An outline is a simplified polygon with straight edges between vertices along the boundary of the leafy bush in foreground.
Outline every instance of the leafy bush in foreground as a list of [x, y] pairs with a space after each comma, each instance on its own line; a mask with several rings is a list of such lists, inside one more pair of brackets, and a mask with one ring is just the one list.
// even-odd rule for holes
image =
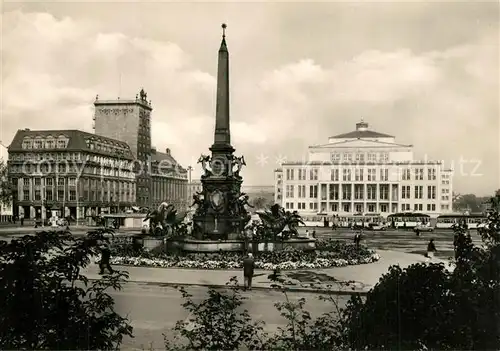
[[43, 232], [13, 240], [9, 243], [0, 240], [0, 307], [0, 349], [58, 349], [62, 350], [89, 349], [111, 350], [119, 347], [125, 335], [132, 336], [132, 329], [127, 320], [114, 311], [114, 301], [106, 291], [110, 289], [120, 289], [122, 279], [128, 276], [123, 272], [116, 272], [90, 284], [85, 276], [80, 271], [89, 264], [91, 256], [97, 256], [99, 252], [98, 243], [105, 240], [103, 231], [96, 231], [83, 238], [75, 238], [69, 233]]

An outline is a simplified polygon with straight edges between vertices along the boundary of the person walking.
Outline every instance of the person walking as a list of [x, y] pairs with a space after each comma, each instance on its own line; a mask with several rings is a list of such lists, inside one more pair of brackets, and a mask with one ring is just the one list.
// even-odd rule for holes
[[434, 243], [434, 239], [430, 239], [430, 240], [427, 247], [427, 257], [431, 259], [434, 257], [435, 253], [437, 250]]
[[243, 260], [244, 285], [245, 290], [251, 290], [252, 284], [252, 280], [254, 273], [255, 264], [252, 253], [248, 253], [247, 257]]
[[101, 247], [101, 261], [100, 259], [99, 266], [100, 270], [99, 274], [104, 274], [106, 268], [108, 270], [109, 274], [111, 274], [115, 271], [111, 268], [110, 263], [111, 251], [107, 243], [103, 243]]

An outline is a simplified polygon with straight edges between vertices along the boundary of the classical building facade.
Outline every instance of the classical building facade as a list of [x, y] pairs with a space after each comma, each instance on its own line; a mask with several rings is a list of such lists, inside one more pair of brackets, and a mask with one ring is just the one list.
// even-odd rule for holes
[[289, 210], [296, 210], [303, 215], [332, 214], [379, 213], [384, 216], [392, 213], [405, 212], [416, 212], [434, 215], [451, 212], [452, 208], [453, 171], [445, 168], [442, 161], [423, 161], [413, 160], [413, 145], [398, 144], [393, 136], [369, 130], [368, 124], [362, 121], [357, 123], [355, 131], [331, 137], [326, 145], [309, 146], [308, 162], [285, 162], [275, 172], [275, 201]]
[[127, 143], [117, 140], [77, 130], [26, 130], [18, 130], [9, 148], [9, 177], [14, 187], [14, 216], [23, 214], [25, 218], [45, 219], [56, 213], [60, 216], [71, 216], [78, 219], [104, 212], [118, 212], [134, 205], [136, 201], [136, 192], [133, 155]]
[[158, 151], [153, 147], [151, 151], [152, 159], [151, 171], [152, 179], [152, 186], [151, 197], [152, 205], [156, 207], [163, 202], [166, 202], [174, 205], [176, 209], [180, 209], [184, 210], [191, 204], [187, 204], [188, 181], [187, 174], [187, 170], [180, 166], [173, 156], [171, 154], [171, 150], [167, 148], [164, 153]]
[[151, 116], [152, 108], [151, 101], [147, 101], [147, 95], [142, 89], [135, 99], [127, 100], [102, 100], [97, 96], [94, 102], [95, 109], [94, 118], [94, 128], [95, 134], [127, 143], [136, 162], [136, 183], [137, 205], [149, 207], [153, 201], [150, 197], [152, 185], [151, 164], [151, 152], [152, 148], [151, 139]]

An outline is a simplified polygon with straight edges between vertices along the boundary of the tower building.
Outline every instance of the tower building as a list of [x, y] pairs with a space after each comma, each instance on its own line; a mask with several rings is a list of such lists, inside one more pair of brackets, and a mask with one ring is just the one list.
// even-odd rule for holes
[[94, 130], [97, 135], [122, 141], [128, 144], [135, 160], [136, 186], [137, 206], [149, 206], [151, 202], [150, 193], [151, 195], [151, 152], [152, 148], [151, 139], [151, 116], [152, 108], [151, 101], [147, 101], [147, 94], [142, 88], [140, 92], [133, 100], [100, 100], [98, 96], [94, 102], [95, 109], [94, 120]]

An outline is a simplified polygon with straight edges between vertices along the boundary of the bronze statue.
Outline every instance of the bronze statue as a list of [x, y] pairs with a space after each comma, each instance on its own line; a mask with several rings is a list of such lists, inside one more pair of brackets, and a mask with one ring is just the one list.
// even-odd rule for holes
[[243, 193], [241, 193], [236, 202], [238, 207], [239, 213], [242, 214], [246, 214], [247, 212], [245, 208], [245, 206], [247, 206], [251, 208], [254, 208], [254, 206], [253, 206], [248, 203], [249, 197], [247, 194]]
[[259, 229], [263, 236], [271, 236], [275, 241], [278, 234], [282, 233], [287, 226], [290, 234], [297, 236], [298, 232], [297, 227], [301, 224], [305, 225], [300, 216], [297, 212], [292, 213], [289, 211], [285, 211], [279, 204], [275, 204], [271, 206], [270, 210], [262, 211], [257, 212], [262, 224]]
[[147, 101], [147, 93], [145, 93], [144, 89], [141, 89], [140, 94], [139, 92], [140, 96], [140, 99], [143, 101]]
[[212, 171], [208, 169], [207, 168], [207, 164], [211, 163], [210, 162], [210, 156], [204, 155], [202, 154], [199, 159], [197, 163], [201, 163], [202, 164], [202, 168], [204, 172], [204, 175], [202, 176], [208, 176], [212, 174]]
[[203, 197], [202, 199], [203, 193], [199, 192], [198, 192], [193, 195], [193, 202], [190, 207], [192, 207], [196, 205], [198, 209], [203, 208], [205, 203]]
[[[246, 166], [245, 159], [244, 161], [244, 156], [238, 157], [232, 156], [231, 161], [231, 169], [234, 176], [238, 177], [240, 176], [239, 174], [243, 166]], [[233, 170], [233, 167], [236, 166], [236, 170]]]
[[178, 234], [182, 229], [184, 220], [187, 215], [185, 211], [178, 214], [174, 206], [165, 202], [164, 202], [159, 205], [158, 209], [150, 211], [148, 213], [143, 221], [150, 220], [150, 233], [158, 235], [169, 235]]

